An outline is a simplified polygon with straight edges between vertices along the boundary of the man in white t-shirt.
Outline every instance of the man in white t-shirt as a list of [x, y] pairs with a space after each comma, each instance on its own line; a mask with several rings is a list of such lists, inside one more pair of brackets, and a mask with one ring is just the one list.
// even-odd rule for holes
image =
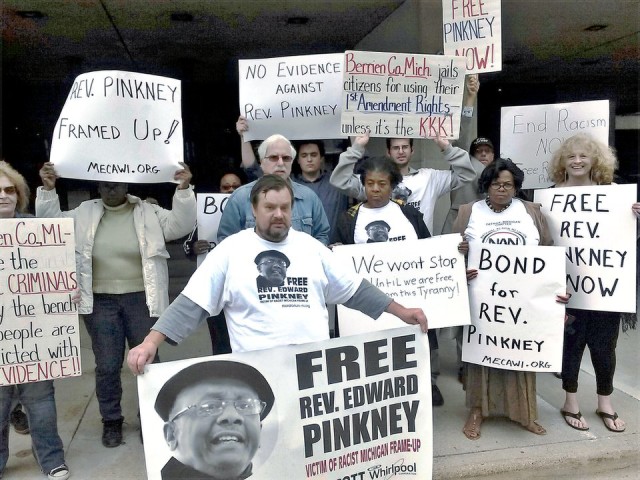
[[[409, 324], [419, 324], [423, 332], [427, 332], [427, 319], [421, 309], [403, 307], [370, 283], [343, 266], [324, 245], [307, 234], [291, 229], [291, 212], [293, 205], [293, 193], [289, 182], [279, 176], [265, 175], [253, 186], [250, 197], [256, 229], [246, 229], [225, 239], [209, 255], [192, 277], [183, 291], [154, 325], [142, 344], [128, 352], [128, 363], [134, 374], [142, 373], [145, 365], [153, 359], [159, 345], [165, 340], [180, 342], [191, 333], [208, 317], [224, 310], [227, 320], [233, 352], [264, 349], [285, 345], [319, 341], [329, 339], [327, 303], [340, 303], [376, 318], [385, 310]], [[282, 286], [258, 286], [253, 275], [247, 275], [255, 266], [255, 260], [261, 252], [274, 250], [286, 255], [289, 266]]]

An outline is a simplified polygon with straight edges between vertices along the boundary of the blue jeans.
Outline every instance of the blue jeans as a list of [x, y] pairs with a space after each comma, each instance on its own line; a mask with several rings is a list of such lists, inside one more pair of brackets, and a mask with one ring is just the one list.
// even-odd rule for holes
[[[121, 372], [125, 351], [125, 340], [131, 349], [140, 344], [148, 333], [155, 322], [154, 318], [150, 317], [144, 291], [124, 294], [94, 294], [93, 313], [84, 317], [85, 324], [92, 341], [92, 348], [95, 358], [96, 393], [103, 421], [122, 420], [121, 399], [122, 395]], [[155, 362], [159, 360], [156, 354]]]
[[[66, 462], [64, 458], [63, 444], [57, 429], [57, 417], [54, 393], [53, 380], [47, 380], [38, 382], [17, 385], [18, 397], [23, 406], [28, 417], [32, 442], [36, 458], [43, 472], [47, 473]], [[9, 451], [8, 441], [9, 435], [10, 415], [15, 386], [0, 386], [0, 472], [3, 472], [8, 459]]]

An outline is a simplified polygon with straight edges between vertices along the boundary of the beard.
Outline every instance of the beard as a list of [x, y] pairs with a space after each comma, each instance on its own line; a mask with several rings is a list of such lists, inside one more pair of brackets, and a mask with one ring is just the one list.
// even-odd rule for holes
[[283, 241], [288, 235], [290, 225], [280, 224], [271, 224], [268, 228], [264, 229], [259, 228], [256, 224], [256, 233], [262, 238], [271, 242], [277, 243]]

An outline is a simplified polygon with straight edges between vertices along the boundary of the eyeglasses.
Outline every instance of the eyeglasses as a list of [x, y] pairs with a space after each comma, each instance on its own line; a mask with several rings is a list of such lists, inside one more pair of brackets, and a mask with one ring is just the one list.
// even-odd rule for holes
[[233, 405], [239, 414], [245, 416], [261, 414], [267, 403], [258, 399], [251, 398], [249, 399], [230, 400], [216, 399], [209, 400], [207, 403], [190, 405], [177, 412], [168, 422], [172, 422], [187, 412], [194, 411], [197, 417], [202, 417], [215, 416], [221, 414], [228, 405]]
[[490, 184], [490, 188], [493, 190], [500, 190], [501, 188], [505, 190], [506, 191], [510, 191], [514, 189], [514, 184], [510, 183], [500, 183], [494, 182]]
[[12, 195], [17, 193], [17, 190], [15, 186], [9, 186], [7, 187], [0, 187], [0, 192], [4, 192], [7, 195]]
[[267, 259], [261, 262], [260, 261], [260, 265], [266, 265], [271, 266], [276, 265], [281, 267], [284, 268], [287, 266], [286, 262], [283, 260], [277, 260]]
[[264, 158], [271, 162], [276, 163], [281, 159], [282, 159], [283, 163], [290, 163], [294, 160], [291, 156], [287, 155], [269, 155]]
[[390, 148], [390, 150], [395, 152], [399, 151], [403, 151], [407, 150], [407, 151], [411, 149], [411, 146], [409, 145], [395, 145]]

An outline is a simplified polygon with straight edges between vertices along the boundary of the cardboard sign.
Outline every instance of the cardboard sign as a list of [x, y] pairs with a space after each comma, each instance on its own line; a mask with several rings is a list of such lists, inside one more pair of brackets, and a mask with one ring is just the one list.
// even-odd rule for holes
[[433, 138], [439, 135], [443, 138], [457, 138], [459, 133], [462, 100], [465, 76], [464, 58], [450, 56], [354, 51], [345, 51], [344, 86], [342, 105], [341, 134], [352, 136], [363, 135], [369, 129], [372, 137]]
[[511, 159], [525, 172], [524, 189], [549, 187], [552, 183], [549, 177], [549, 164], [554, 153], [566, 139], [578, 133], [583, 132], [593, 135], [596, 139], [608, 144], [610, 124], [609, 100], [528, 106], [505, 107], [501, 108], [501, 134], [500, 141], [501, 157]]
[[54, 163], [58, 175], [67, 178], [134, 183], [149, 183], [174, 182], [173, 177], [176, 171], [182, 168], [179, 164], [183, 159], [183, 145], [181, 107], [181, 85], [179, 80], [170, 78], [123, 71], [97, 71], [79, 75], [74, 82], [53, 132], [50, 161]]
[[35, 382], [81, 375], [80, 348], [77, 307], [72, 299], [78, 286], [75, 265], [74, 225], [72, 219], [50, 219], [19, 218], [15, 219], [3, 219], [0, 226], [0, 386]]
[[636, 200], [637, 188], [635, 184], [602, 186], [555, 188], [535, 191], [535, 201], [541, 203], [555, 244], [566, 247], [567, 278], [567, 291], [573, 294], [569, 305], [572, 308], [601, 311], [636, 312], [636, 270], [637, 266], [636, 229], [637, 221], [630, 207]]
[[341, 107], [343, 60], [343, 54], [322, 54], [262, 59], [239, 60], [239, 81], [240, 113], [247, 118], [249, 129], [244, 135], [244, 141], [264, 139], [273, 134], [279, 133], [291, 140], [302, 139], [328, 139], [342, 137], [339, 130]]
[[501, 71], [502, 54], [501, 47], [501, 0], [443, 0], [443, 42], [445, 55], [452, 55], [465, 57], [467, 74]]
[[[456, 249], [462, 238], [457, 233], [413, 241], [372, 243], [334, 247], [334, 254], [340, 257], [345, 265], [350, 265], [356, 272], [406, 307], [421, 307], [428, 318], [429, 328], [439, 328], [466, 324], [470, 323], [466, 275], [463, 255]], [[376, 321], [360, 312], [338, 305], [338, 316], [341, 336], [354, 335], [375, 330], [382, 330], [401, 326], [405, 323], [391, 314], [383, 313]]]
[[[217, 245], [217, 236], [219, 224], [226, 204], [231, 194], [215, 193], [210, 193], [206, 194], [196, 194], [197, 207], [198, 240], [208, 240], [212, 249]], [[207, 254], [202, 254], [197, 256], [197, 264], [199, 267]]]
[[[430, 479], [432, 470], [432, 437], [431, 392], [428, 339], [416, 326], [383, 332], [266, 350], [149, 365], [144, 375], [137, 377], [148, 479], [173, 478], [168, 473], [180, 458], [183, 465], [193, 465], [197, 461], [191, 453], [198, 450], [204, 460], [196, 470], [211, 469], [210, 474], [220, 475], [223, 455], [228, 460], [225, 465], [226, 470], [251, 471], [251, 480], [271, 480], [279, 478], [305, 479], [368, 478], [372, 473], [383, 479], [395, 475], [410, 475], [414, 478]], [[251, 391], [241, 397], [258, 397], [266, 404], [260, 416], [237, 412], [247, 404], [225, 405], [223, 412], [215, 412], [211, 406], [218, 397], [228, 398], [230, 389], [249, 385]], [[228, 376], [234, 376], [235, 387], [228, 387]], [[210, 445], [206, 448], [191, 448], [192, 445]], [[207, 395], [199, 396], [200, 389], [207, 389]], [[186, 388], [191, 388], [194, 395], [184, 393]], [[187, 430], [196, 423], [201, 427]], [[236, 436], [242, 441], [231, 441]], [[220, 440], [225, 434], [227, 442]], [[186, 430], [174, 435], [181, 428]]]
[[556, 302], [556, 295], [565, 293], [564, 249], [560, 247], [518, 246], [499, 244], [471, 244], [468, 260], [469, 268], [478, 269], [478, 275], [469, 285], [472, 324], [464, 328], [462, 361], [495, 368], [524, 371], [561, 371], [565, 306]]

